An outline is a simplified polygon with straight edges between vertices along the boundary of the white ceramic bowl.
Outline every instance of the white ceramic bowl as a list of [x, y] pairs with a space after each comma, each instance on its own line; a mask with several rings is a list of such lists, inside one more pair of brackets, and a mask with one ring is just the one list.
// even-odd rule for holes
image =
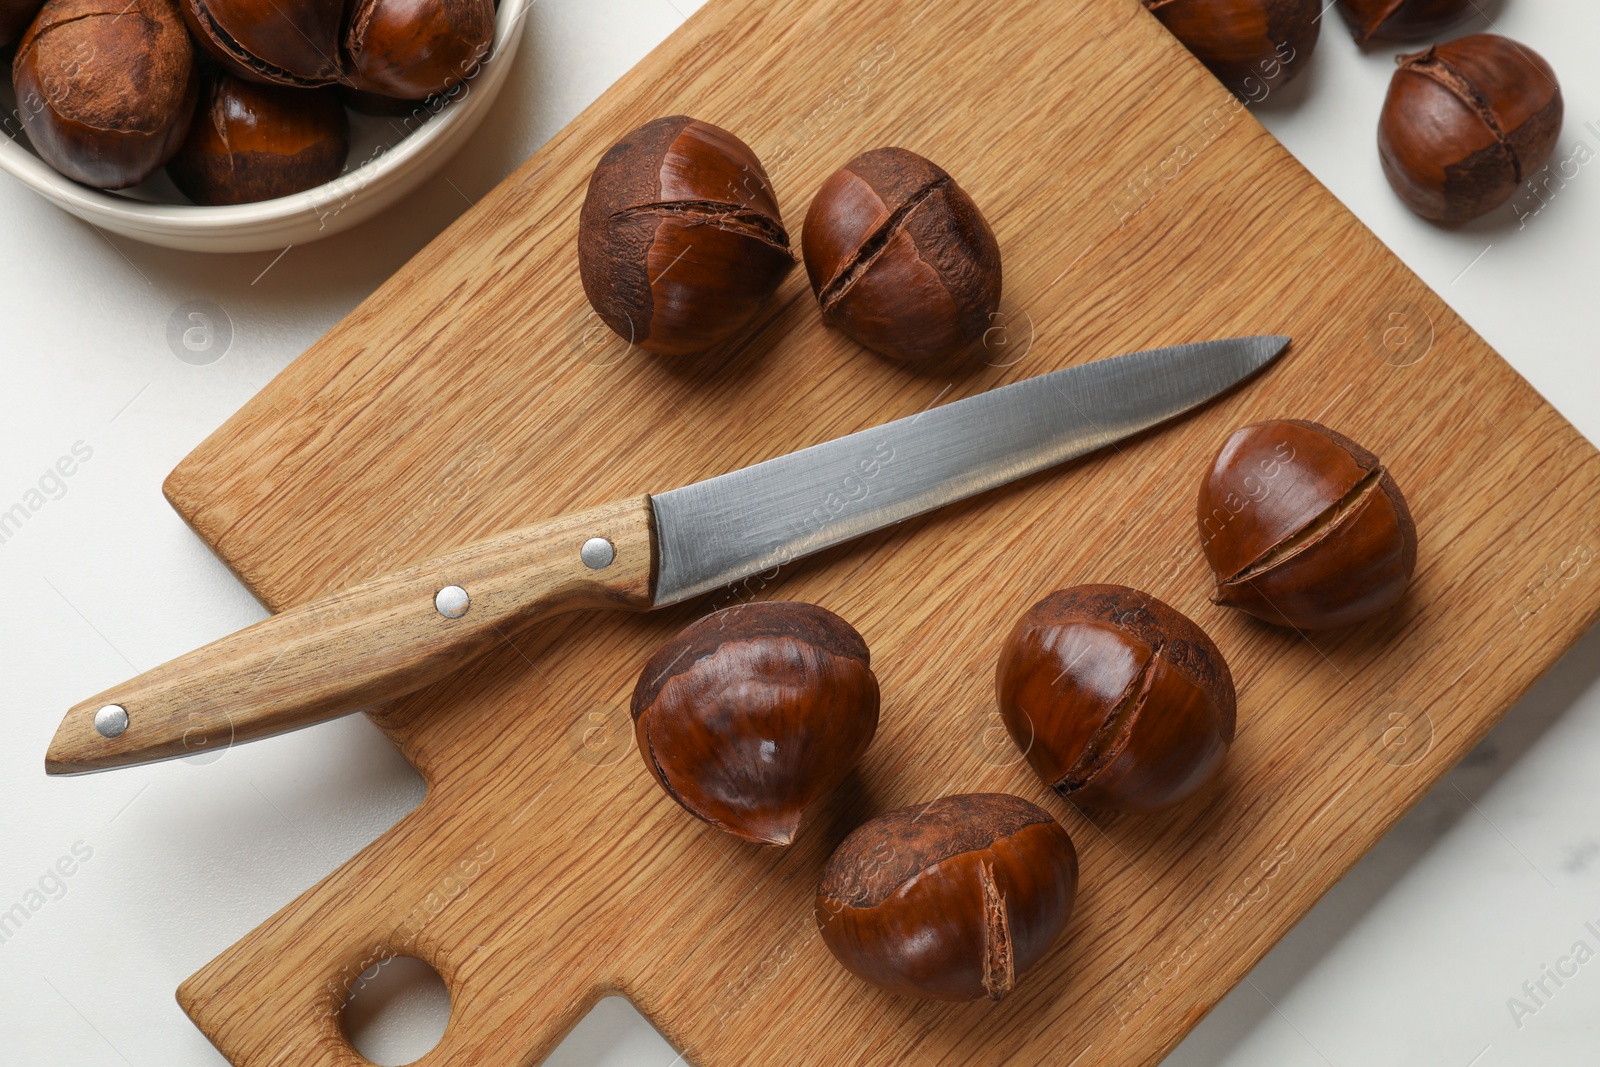
[[64, 210], [104, 230], [156, 245], [203, 252], [251, 252], [307, 243], [348, 228], [389, 207], [435, 173], [478, 126], [501, 88], [518, 49], [526, 12], [535, 0], [500, 0], [493, 50], [477, 72], [435, 113], [390, 120], [353, 116], [350, 168], [334, 182], [276, 200], [233, 206], [196, 206], [183, 201], [163, 172], [136, 188], [113, 193], [83, 186], [61, 175], [40, 159], [21, 139], [0, 138], [0, 167]]

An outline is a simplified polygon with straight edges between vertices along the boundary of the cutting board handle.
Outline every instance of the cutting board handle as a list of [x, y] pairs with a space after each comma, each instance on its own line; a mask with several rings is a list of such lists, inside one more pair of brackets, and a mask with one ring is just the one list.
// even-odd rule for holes
[[59, 727], [45, 760], [48, 774], [73, 774], [189, 755], [302, 727], [411, 693], [451, 673], [507, 639], [513, 627], [570, 610], [609, 606], [644, 611], [651, 606], [655, 548], [649, 497], [638, 497], [557, 518], [471, 545], [281, 613], [156, 668], [72, 707]]
[[[517, 812], [485, 811], [468, 794], [432, 788], [421, 804], [383, 835], [182, 983], [175, 994], [181, 1007], [236, 1067], [372, 1067], [351, 1043], [346, 1020], [346, 1003], [366, 995], [375, 972], [399, 956], [417, 958], [438, 972], [450, 994], [450, 1019], [437, 1045], [413, 1063], [413, 1067], [540, 1063], [603, 995], [616, 990], [601, 972], [614, 963], [587, 942], [551, 937], [506, 953], [496, 943], [520, 926], [561, 914], [570, 903], [566, 868], [544, 861], [561, 843], [546, 837], [546, 824], [537, 815], [519, 824]], [[538, 776], [583, 773], [587, 765], [541, 753]], [[510, 1010], [506, 994], [509, 986], [539, 992]], [[494, 938], [484, 933], [485, 908], [499, 921]], [[655, 786], [641, 783], [654, 800]]]

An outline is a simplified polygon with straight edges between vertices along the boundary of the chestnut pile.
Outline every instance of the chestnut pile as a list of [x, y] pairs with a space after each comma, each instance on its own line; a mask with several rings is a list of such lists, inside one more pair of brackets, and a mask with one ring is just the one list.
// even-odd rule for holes
[[[1554, 72], [1543, 58], [1526, 46], [1495, 34], [1476, 34], [1399, 57], [1379, 122], [1378, 147], [1383, 172], [1399, 198], [1416, 214], [1444, 225], [1474, 219], [1506, 203], [1547, 161], [1559, 136], [1564, 104]], [[1142, 0], [1144, 6], [1241, 100], [1258, 102], [1300, 73], [1315, 47], [1324, 6], [1320, 0]], [[1428, 40], [1480, 12], [1472, 0], [1338, 0], [1339, 9], [1357, 43]]]
[[[733, 133], [686, 115], [653, 120], [627, 134], [605, 153], [592, 175], [580, 215], [578, 253], [581, 282], [593, 310], [617, 335], [651, 353], [676, 357], [705, 351], [745, 331], [796, 263], [774, 189], [756, 154]], [[926, 363], [960, 358], [982, 340], [1000, 306], [1001, 271], [999, 243], [975, 202], [944, 169], [910, 150], [888, 146], [857, 155], [826, 180], [813, 199], [805, 222], [801, 253], [823, 320], [865, 347], [903, 362]]]
[[[852, 775], [877, 731], [880, 693], [866, 642], [846, 621], [819, 606], [793, 602], [751, 602], [717, 611], [694, 622], [661, 647], [643, 667], [632, 697], [637, 748], [663, 792], [692, 815], [719, 829], [757, 844], [786, 846], [794, 840], [806, 808]], [[1017, 796], [982, 793], [954, 795], [880, 815], [851, 832], [828, 860], [816, 892], [813, 911], [824, 941], [849, 971], [891, 992], [948, 1000], [1002, 999], [1020, 975], [1041, 959], [1068, 921], [1077, 887], [1078, 859], [1069, 835], [1046, 810]]]
[[[655, 652], [641, 671], [631, 700], [637, 747], [651, 775], [673, 801], [704, 823], [758, 845], [787, 846], [795, 840], [807, 809], [854, 775], [879, 726], [880, 689], [866, 641], [849, 623], [818, 605], [752, 601], [714, 612], [689, 625]], [[1044, 807], [1004, 792], [946, 795], [870, 817], [842, 839], [822, 868], [811, 909], [822, 941], [847, 971], [890, 993], [950, 1001], [1000, 1000], [1045, 956], [1068, 924], [1079, 882], [1078, 856], [1069, 834]], [[1218, 645], [1195, 621], [1147, 592], [1120, 585], [1079, 585], [1046, 595], [1019, 618], [1000, 651], [995, 692], [1001, 718], [1023, 757], [1049, 791], [1073, 805], [1137, 814], [1156, 812], [1189, 800], [1218, 778], [1235, 737], [1237, 700], [1232, 673]], [[1196, 519], [1204, 552], [1216, 577], [1215, 602], [1296, 629], [1346, 626], [1377, 617], [1400, 601], [1412, 580], [1417, 554], [1415, 523], [1394, 478], [1374, 454], [1325, 425], [1276, 419], [1244, 427], [1228, 436], [1201, 482]]]
[[166, 165], [176, 186], [198, 205], [235, 204], [281, 197], [326, 183], [342, 173], [349, 150], [348, 121], [335, 87], [377, 108], [445, 93], [473, 75], [492, 44], [495, 8], [488, 0], [276, 0], [0, 0], [0, 47], [19, 37], [11, 72], [23, 128], [40, 156], [62, 174], [87, 185], [114, 190], [138, 184]]

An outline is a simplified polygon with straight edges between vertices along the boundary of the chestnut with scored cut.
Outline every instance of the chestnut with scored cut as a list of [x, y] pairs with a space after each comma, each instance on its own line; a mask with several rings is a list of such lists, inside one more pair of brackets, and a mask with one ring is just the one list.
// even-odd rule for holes
[[1020, 977], [1043, 957], [1069, 920], [1077, 888], [1078, 860], [1070, 836], [1045, 810], [1017, 796], [990, 793], [953, 795], [880, 815], [851, 832], [826, 862], [814, 903], [814, 916], [829, 951], [853, 974], [889, 992], [948, 1001], [999, 1000], [1012, 991]]
[[344, 22], [345, 0], [180, 0], [184, 17], [195, 40], [228, 72], [250, 81], [301, 87], [315, 87], [336, 83], [343, 75], [340, 59], [341, 33]]
[[1232, 677], [1223, 655], [1208, 635], [1185, 615], [1147, 593], [1119, 585], [1082, 585], [1058, 591], [1039, 601], [1019, 620], [1004, 645], [997, 675], [998, 706], [1007, 730], [1039, 777], [1065, 799], [1091, 806], [1131, 812], [1150, 812], [1178, 803], [1196, 792], [1219, 772], [1235, 734], [1236, 700]]
[[289, 195], [327, 183], [342, 173], [349, 146], [347, 116], [332, 89], [299, 89], [254, 83], [220, 72], [209, 78], [185, 144], [167, 166], [174, 184], [196, 204], [217, 205], [257, 202]]
[[1213, 462], [1199, 493], [1197, 520], [1205, 554], [1216, 579], [1215, 603], [1241, 609], [1269, 622], [1308, 630], [1344, 626], [1368, 619], [1396, 605], [1408, 587], [1416, 565], [1417, 535], [1409, 507], [1393, 477], [1372, 452], [1321, 424], [1299, 420], [1276, 420], [1244, 426], [1227, 439]]
[[91, 186], [115, 190], [137, 184], [159, 169], [182, 144], [195, 108], [198, 80], [192, 47], [172, 0], [49, 0], [23, 36], [13, 62], [13, 80], [22, 121], [30, 142], [44, 160], [67, 177]]
[[1399, 58], [1381, 113], [1378, 133], [1379, 161], [1392, 188], [1411, 210], [1431, 221], [1454, 225], [1480, 216], [1507, 202], [1547, 161], [1559, 137], [1564, 110], [1562, 93], [1549, 63], [1526, 46], [1497, 35], [1479, 33]]
[[773, 189], [754, 152], [729, 131], [682, 115], [653, 120], [626, 135], [606, 152], [591, 177], [579, 221], [578, 247], [581, 282], [593, 309], [612, 330], [629, 342], [659, 355], [681, 355], [702, 352], [734, 336], [750, 322], [795, 264]]
[[819, 606], [795, 602], [755, 602], [728, 607], [697, 620], [661, 647], [644, 666], [633, 694], [631, 708], [639, 751], [663, 790], [690, 813], [734, 835], [757, 843], [787, 845], [797, 833], [805, 807], [843, 780], [870, 745], [878, 722], [879, 689], [865, 641], [846, 621]]
[[1420, 40], [1434, 36], [1478, 12], [1475, 0], [1338, 0], [1339, 10], [1359, 44], [1375, 39], [1398, 40]]
[[1143, 0], [1144, 6], [1238, 98], [1259, 102], [1271, 88], [1288, 83], [1308, 62], [1318, 40], [1322, 10], [1321, 0]]
[[811, 203], [802, 235], [803, 259], [824, 320], [868, 348], [895, 359], [916, 362], [949, 358], [977, 344], [992, 325], [1002, 296], [1000, 250], [994, 234], [971, 197], [941, 168], [910, 150], [889, 147], [872, 150], [854, 157], [826, 180]]
[[343, 44], [345, 67], [351, 85], [360, 90], [402, 100], [420, 99], [443, 92], [475, 74], [492, 46], [495, 24], [494, 0], [353, 0]]

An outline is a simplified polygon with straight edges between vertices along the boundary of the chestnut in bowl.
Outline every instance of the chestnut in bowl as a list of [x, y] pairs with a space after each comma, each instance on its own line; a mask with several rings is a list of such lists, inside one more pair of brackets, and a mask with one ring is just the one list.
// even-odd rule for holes
[[1379, 121], [1378, 146], [1383, 172], [1397, 195], [1418, 215], [1438, 223], [1455, 224], [1480, 216], [1507, 202], [1547, 161], [1559, 137], [1564, 111], [1563, 97], [1552, 68], [1542, 57], [1526, 46], [1497, 35], [1479, 33], [1398, 58]]
[[1272, 623], [1310, 630], [1354, 624], [1387, 610], [1402, 598], [1414, 573], [1417, 551], [1416, 529], [1408, 506], [1395, 480], [1376, 455], [1345, 436], [1319, 424], [1300, 420], [1276, 420], [1244, 426], [1226, 439], [1201, 486], [1196, 514], [1204, 552], [1216, 580], [1215, 603], [1240, 609]]
[[248, 82], [224, 73], [208, 78], [189, 135], [167, 169], [176, 187], [197, 204], [212, 205], [251, 203], [290, 195], [331, 181], [342, 172], [349, 147], [348, 116], [331, 89], [299, 89]]
[[992, 324], [1001, 296], [1001, 254], [994, 234], [972, 198], [941, 168], [912, 151], [893, 147], [870, 150], [853, 158], [826, 180], [811, 203], [802, 234], [803, 258], [824, 320], [868, 348], [895, 359], [910, 362], [933, 361], [955, 356], [980, 341]]
[[579, 220], [578, 248], [581, 283], [594, 310], [616, 334], [648, 351], [669, 356], [702, 352], [732, 337], [750, 322], [795, 264], [772, 185], [753, 151], [729, 131], [682, 115], [656, 119], [630, 132], [607, 151], [591, 177]]
[[1238, 98], [1259, 101], [1270, 89], [1287, 83], [1308, 63], [1318, 40], [1322, 10], [1321, 0], [1143, 0], [1144, 6]]
[[856, 828], [839, 846], [825, 865], [814, 903], [814, 915], [824, 941], [835, 957], [853, 974], [889, 992], [948, 1001], [1003, 998], [1045, 954], [1067, 923], [1077, 890], [1078, 860], [1069, 834], [1044, 810], [1024, 799], [1004, 794], [963, 794], [885, 813]]
[[633, 693], [631, 707], [639, 750], [654, 777], [671, 798], [695, 816], [741, 838], [757, 843], [787, 845], [793, 840], [806, 806], [842, 781], [870, 745], [878, 722], [879, 689], [865, 641], [846, 621], [819, 606], [793, 602], [756, 602], [732, 606], [699, 619], [662, 646], [646, 663]]
[[1039, 777], [1064, 798], [1090, 806], [1130, 812], [1150, 812], [1175, 804], [1195, 793], [1219, 772], [1235, 734], [1236, 700], [1231, 674], [1223, 655], [1208, 635], [1185, 615], [1147, 593], [1120, 585], [1084, 585], [1056, 591], [1035, 604], [1018, 622], [1004, 644], [997, 674], [998, 707], [1007, 730]]
[[194, 111], [198, 84], [192, 46], [172, 0], [49, 0], [23, 36], [13, 62], [13, 81], [23, 125], [37, 153], [59, 172], [86, 185], [115, 190], [137, 184], [160, 168], [182, 143]]
[[329, 85], [341, 80], [340, 47], [346, 0], [181, 0], [183, 15], [194, 38], [227, 72], [250, 81], [301, 87]]
[[349, 82], [357, 89], [401, 100], [419, 99], [443, 92], [474, 74], [489, 51], [494, 37], [495, 11], [493, 0], [353, 0], [343, 41], [344, 63]]

